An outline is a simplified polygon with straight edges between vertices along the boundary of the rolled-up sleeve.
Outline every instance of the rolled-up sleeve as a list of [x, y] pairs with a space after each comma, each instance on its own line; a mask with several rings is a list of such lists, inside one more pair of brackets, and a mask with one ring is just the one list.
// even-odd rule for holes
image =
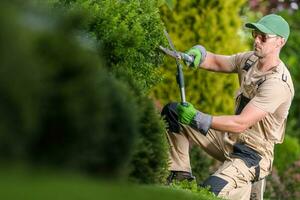
[[254, 53], [252, 52], [244, 52], [242, 53], [238, 53], [231, 56], [230, 55], [229, 62], [230, 62], [232, 67], [232, 71], [235, 72], [240, 73], [244, 65], [244, 64], [249, 57]]

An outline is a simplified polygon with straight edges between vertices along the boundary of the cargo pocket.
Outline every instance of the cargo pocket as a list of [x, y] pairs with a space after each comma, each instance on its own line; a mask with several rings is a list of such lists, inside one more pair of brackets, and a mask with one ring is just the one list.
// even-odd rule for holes
[[232, 184], [232, 188], [230, 189], [236, 189], [242, 187], [250, 181], [249, 178], [250, 178], [248, 173], [247, 165], [246, 167], [242, 160], [237, 159], [233, 159], [235, 160], [226, 168], [220, 172], [220, 175], [223, 176], [227, 177], [230, 179], [231, 179]]

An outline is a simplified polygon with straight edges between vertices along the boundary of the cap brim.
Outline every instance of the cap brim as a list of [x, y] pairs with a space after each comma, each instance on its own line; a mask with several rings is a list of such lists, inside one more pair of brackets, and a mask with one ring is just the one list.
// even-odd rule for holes
[[246, 22], [245, 27], [252, 29], [258, 30], [263, 33], [268, 34], [272, 34], [276, 35], [274, 32], [264, 26], [264, 25], [256, 23], [247, 23]]

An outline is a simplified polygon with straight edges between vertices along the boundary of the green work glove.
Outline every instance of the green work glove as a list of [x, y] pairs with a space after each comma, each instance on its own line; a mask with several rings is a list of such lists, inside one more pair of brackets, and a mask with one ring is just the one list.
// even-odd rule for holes
[[189, 55], [194, 57], [194, 62], [192, 63], [188, 63], [187, 65], [192, 68], [195, 69], [197, 69], [204, 60], [206, 56], [207, 53], [205, 48], [204, 47], [200, 45], [196, 45], [186, 52]]
[[180, 103], [179, 103], [176, 108], [178, 116], [179, 123], [180, 122], [184, 124], [189, 125], [190, 125], [194, 118], [197, 112], [197, 111], [192, 104], [188, 103], [186, 104], [188, 105], [184, 105]]

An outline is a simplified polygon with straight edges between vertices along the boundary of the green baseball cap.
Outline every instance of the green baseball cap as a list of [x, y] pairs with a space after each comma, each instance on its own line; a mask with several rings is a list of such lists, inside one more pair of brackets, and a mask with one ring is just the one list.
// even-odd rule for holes
[[274, 14], [270, 14], [263, 17], [256, 23], [247, 23], [246, 22], [245, 27], [252, 29], [255, 29], [267, 34], [277, 35], [282, 37], [286, 40], [288, 39], [290, 31], [289, 26], [285, 19], [278, 15]]

